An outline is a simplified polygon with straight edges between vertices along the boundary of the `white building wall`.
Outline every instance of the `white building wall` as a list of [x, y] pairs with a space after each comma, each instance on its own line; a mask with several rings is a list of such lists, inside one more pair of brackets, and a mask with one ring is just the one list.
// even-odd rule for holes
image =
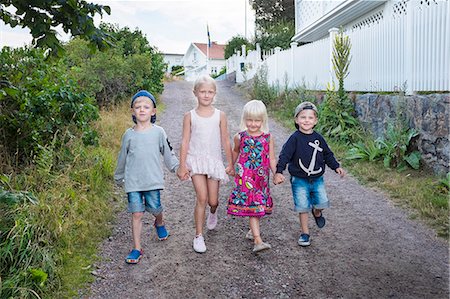
[[183, 64], [183, 54], [163, 54], [163, 59], [164, 61], [167, 65], [166, 73], [170, 73], [172, 71], [172, 67], [175, 66], [179, 65], [182, 66]]

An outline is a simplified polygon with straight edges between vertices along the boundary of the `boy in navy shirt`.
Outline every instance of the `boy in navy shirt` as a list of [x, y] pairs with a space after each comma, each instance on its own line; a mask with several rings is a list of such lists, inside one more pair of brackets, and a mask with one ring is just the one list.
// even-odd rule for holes
[[293, 194], [294, 206], [294, 211], [299, 212], [299, 216], [301, 227], [301, 234], [298, 241], [299, 246], [309, 246], [311, 241], [308, 225], [308, 218], [309, 212], [311, 212], [318, 227], [321, 228], [325, 225], [325, 219], [322, 214], [322, 210], [329, 207], [329, 203], [325, 189], [323, 178], [326, 164], [342, 177], [346, 174], [336, 160], [333, 153], [322, 136], [313, 130], [318, 120], [318, 112], [316, 106], [310, 102], [303, 102], [296, 107], [294, 115], [297, 130], [291, 135], [283, 146], [279, 156], [274, 182], [276, 184], [284, 182], [285, 178], [282, 173], [288, 163], [288, 170], [291, 176], [290, 180]]

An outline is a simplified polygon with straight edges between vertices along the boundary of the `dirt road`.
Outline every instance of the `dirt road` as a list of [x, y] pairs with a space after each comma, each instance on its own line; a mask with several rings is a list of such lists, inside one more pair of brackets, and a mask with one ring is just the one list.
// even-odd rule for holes
[[[162, 242], [158, 241], [153, 226], [153, 217], [146, 213], [143, 237], [144, 256], [139, 265], [126, 265], [124, 259], [131, 247], [130, 216], [124, 211], [117, 215], [116, 225], [110, 238], [104, 242], [99, 263], [96, 270], [97, 280], [92, 284], [88, 298], [298, 298], [449, 298], [448, 245], [446, 241], [435, 237], [434, 232], [420, 223], [409, 219], [407, 212], [396, 207], [381, 193], [360, 186], [354, 178], [348, 176], [342, 179], [328, 168], [325, 177], [331, 208], [323, 213], [328, 223], [320, 231], [310, 218], [312, 242], [310, 247], [303, 248], [297, 245], [299, 233], [298, 215], [291, 210], [293, 206], [289, 182], [271, 188], [274, 201], [274, 213], [261, 221], [263, 238], [274, 247], [258, 255], [252, 254], [252, 242], [244, 238], [248, 228], [248, 219], [227, 217], [225, 206], [232, 183], [222, 187], [220, 192], [219, 223], [215, 231], [205, 231], [207, 253], [196, 254], [191, 247], [194, 234], [193, 210], [195, 195], [191, 182], [180, 182], [173, 173], [166, 173], [166, 188], [162, 193], [167, 228], [171, 231], [169, 239]], [[164, 113], [158, 113], [158, 122], [164, 127], [177, 154], [179, 150], [183, 113], [194, 106], [191, 82], [175, 81], [166, 84], [161, 100], [166, 106]], [[241, 110], [245, 102], [228, 82], [219, 82], [216, 107], [228, 113], [230, 133], [237, 133]], [[270, 129], [275, 139], [277, 156], [282, 145], [291, 132], [270, 120]]]

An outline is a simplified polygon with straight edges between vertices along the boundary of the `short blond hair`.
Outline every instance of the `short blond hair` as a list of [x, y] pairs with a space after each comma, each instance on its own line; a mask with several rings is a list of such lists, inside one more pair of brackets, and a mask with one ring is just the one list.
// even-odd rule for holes
[[217, 89], [216, 82], [211, 76], [207, 75], [201, 75], [195, 80], [193, 89], [194, 89], [195, 92], [201, 85], [206, 84], [211, 84], [214, 88], [215, 92]]
[[261, 129], [264, 133], [269, 133], [268, 116], [266, 106], [262, 101], [258, 100], [252, 100], [248, 102], [244, 105], [244, 106], [241, 118], [240, 129], [243, 130], [247, 130], [246, 124], [245, 123], [246, 119], [251, 118], [260, 119], [262, 120], [262, 124]]

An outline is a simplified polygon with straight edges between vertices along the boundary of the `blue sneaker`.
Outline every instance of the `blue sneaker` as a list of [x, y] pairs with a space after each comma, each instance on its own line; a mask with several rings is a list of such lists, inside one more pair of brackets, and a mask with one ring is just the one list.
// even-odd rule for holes
[[326, 222], [324, 217], [323, 216], [321, 211], [320, 216], [315, 216], [314, 211], [314, 207], [311, 211], [314, 218], [317, 226], [319, 227], [317, 228], [322, 228], [324, 227]]
[[157, 227], [156, 220], [154, 224], [157, 233], [158, 239], [161, 241], [166, 240], [168, 238], [169, 234], [164, 225], [158, 226]]
[[143, 252], [142, 250], [133, 249], [125, 259], [126, 263], [131, 264], [135, 264], [139, 263], [140, 260], [142, 256]]
[[310, 245], [310, 241], [311, 241], [310, 235], [306, 234], [301, 234], [298, 240], [298, 244], [301, 246], [306, 247], [304, 246], [308, 246]]

